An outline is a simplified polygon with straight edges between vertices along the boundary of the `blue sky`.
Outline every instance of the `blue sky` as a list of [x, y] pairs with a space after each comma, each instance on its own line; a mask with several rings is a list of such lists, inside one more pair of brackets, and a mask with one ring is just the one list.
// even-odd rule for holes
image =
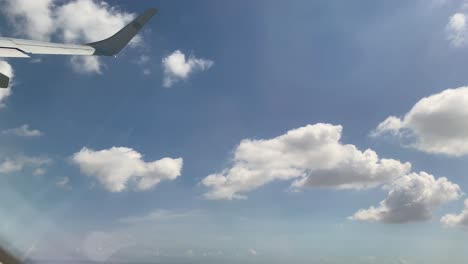
[[[0, 192], [1, 240], [25, 256], [36, 259], [111, 261], [152, 261], [158, 263], [284, 263], [442, 263], [465, 263], [468, 258], [466, 250], [468, 213], [463, 214], [464, 193], [468, 190], [466, 167], [468, 114], [463, 107], [468, 100], [466, 68], [468, 23], [465, 19], [464, 1], [362, 1], [358, 3], [339, 1], [212, 1], [182, 2], [172, 1], [110, 1], [106, 4], [84, 0], [60, 1], [42, 0], [34, 8], [26, 1], [19, 1], [14, 8], [9, 0], [0, 0], [2, 11], [0, 35], [70, 42], [90, 41], [128, 21], [126, 14], [135, 14], [154, 6], [160, 10], [143, 31], [139, 40], [114, 58], [102, 58], [97, 61], [72, 61], [65, 57], [42, 56], [34, 60], [8, 59], [15, 73], [10, 96], [3, 98], [0, 113]], [[151, 161], [183, 159], [182, 166], [163, 173], [151, 167]], [[102, 22], [82, 18], [103, 15], [107, 18], [90, 34], [79, 30]], [[116, 175], [122, 172], [128, 181], [122, 190], [112, 190]], [[144, 190], [138, 188], [141, 179], [160, 178], [160, 183]], [[65, 5], [75, 4], [76, 17], [66, 15]], [[20, 164], [19, 168], [6, 170], [6, 162]], [[134, 161], [121, 152], [143, 155]], [[376, 161], [369, 157], [366, 148], [379, 155]], [[72, 28], [77, 36], [72, 38], [63, 32]], [[58, 30], [46, 22], [62, 22]], [[170, 85], [164, 85], [167, 78], [174, 80]], [[216, 183], [208, 184], [209, 174]], [[250, 169], [245, 175], [237, 170]], [[390, 165], [382, 159], [393, 159]], [[94, 9], [77, 8], [91, 5]]]

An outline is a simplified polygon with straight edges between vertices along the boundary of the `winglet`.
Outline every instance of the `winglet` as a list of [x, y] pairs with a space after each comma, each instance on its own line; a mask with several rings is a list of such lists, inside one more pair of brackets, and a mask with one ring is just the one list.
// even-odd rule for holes
[[0, 88], [8, 88], [10, 79], [9, 77], [1, 73], [0, 74]]
[[140, 30], [156, 13], [158, 9], [152, 8], [147, 10], [133, 21], [111, 37], [104, 40], [92, 43], [86, 44], [92, 47], [96, 50], [94, 55], [105, 56], [113, 56], [119, 53], [133, 38]]

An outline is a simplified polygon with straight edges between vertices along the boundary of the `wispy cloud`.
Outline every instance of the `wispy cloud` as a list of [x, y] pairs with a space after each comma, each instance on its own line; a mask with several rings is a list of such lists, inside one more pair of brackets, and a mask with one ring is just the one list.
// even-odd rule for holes
[[43, 135], [44, 134], [40, 131], [35, 129], [31, 129], [28, 124], [25, 124], [21, 126], [16, 128], [13, 128], [2, 131], [2, 134], [10, 135], [14, 135], [22, 137], [39, 137]]
[[162, 221], [171, 220], [189, 217], [194, 215], [198, 212], [192, 211], [180, 212], [168, 210], [160, 209], [158, 209], [146, 215], [139, 216], [135, 216], [127, 217], [119, 219], [119, 222], [124, 223], [131, 224], [145, 222], [151, 222]]
[[51, 164], [52, 160], [48, 158], [38, 157], [19, 156], [17, 157], [11, 158], [7, 158], [0, 162], [0, 174], [7, 174], [16, 172], [21, 171], [25, 168], [28, 167], [35, 169], [44, 167]]
[[62, 189], [71, 189], [70, 182], [70, 181], [69, 177], [64, 177], [60, 178], [57, 182], [56, 180], [56, 186]]

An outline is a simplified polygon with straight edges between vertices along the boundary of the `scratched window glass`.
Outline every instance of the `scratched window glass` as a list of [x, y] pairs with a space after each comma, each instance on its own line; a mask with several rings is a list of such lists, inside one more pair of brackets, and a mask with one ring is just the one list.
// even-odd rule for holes
[[220, 1], [0, 0], [0, 263], [165, 263], [339, 264], [358, 263], [409, 264], [468, 263], [468, 173], [468, 74], [468, 0], [386, 1], [292, 0]]

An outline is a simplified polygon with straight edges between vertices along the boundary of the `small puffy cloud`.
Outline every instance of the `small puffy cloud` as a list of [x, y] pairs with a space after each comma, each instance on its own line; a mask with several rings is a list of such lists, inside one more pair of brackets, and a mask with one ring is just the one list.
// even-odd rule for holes
[[10, 84], [8, 88], [0, 88], [0, 108], [5, 107], [5, 102], [4, 104], [5, 99], [11, 95], [11, 89], [12, 85], [11, 84], [11, 80], [14, 76], [13, 68], [11, 66], [8, 62], [0, 60], [0, 73], [9, 77], [10, 77]]
[[3, 134], [10, 135], [14, 135], [22, 137], [39, 137], [43, 135], [44, 134], [40, 131], [35, 129], [31, 129], [28, 124], [25, 124], [21, 126], [16, 128], [9, 129], [2, 131]]
[[37, 168], [33, 171], [33, 175], [36, 176], [41, 176], [45, 175], [46, 171], [44, 168]]
[[459, 227], [468, 231], [468, 200], [467, 198], [464, 202], [464, 208], [460, 214], [448, 214], [442, 217], [441, 219], [441, 223], [449, 227]]
[[390, 116], [385, 120], [381, 123], [378, 126], [375, 130], [371, 132], [371, 136], [376, 137], [380, 135], [385, 133], [389, 133], [393, 135], [399, 135], [402, 128], [402, 122], [399, 118], [394, 116]]
[[409, 172], [411, 167], [411, 163], [404, 163], [391, 159], [382, 159], [372, 150], [359, 151], [354, 145], [340, 143], [342, 127], [323, 123], [311, 125], [292, 130], [276, 138], [263, 140], [253, 140], [249, 139], [243, 140], [234, 152], [234, 157], [231, 166], [219, 173], [210, 175], [202, 180], [202, 184], [211, 189], [204, 196], [209, 199], [239, 199], [246, 198], [243, 194], [273, 181], [295, 180], [292, 184], [293, 188], [313, 187], [339, 189], [360, 189], [371, 188], [395, 178], [405, 175]]
[[467, 19], [465, 14], [461, 13], [456, 13], [450, 17], [449, 21], [446, 27], [447, 35], [447, 37], [452, 46], [458, 47], [464, 45], [466, 41], [467, 27]]
[[[18, 34], [25, 35], [33, 39], [43, 40], [47, 41], [54, 37], [57, 37], [67, 43], [86, 43], [101, 40], [115, 33], [127, 24], [134, 18], [134, 14], [128, 13], [113, 7], [104, 1], [86, 0], [74, 0], [65, 2], [61, 2], [56, 0], [37, 0], [33, 1], [25, 0], [0, 0], [5, 7], [2, 11], [15, 27]], [[99, 58], [71, 58], [71, 67], [79, 73], [101, 73], [103, 65]], [[136, 43], [141, 42], [141, 37], [136, 37], [131, 43]]]
[[392, 183], [383, 188], [389, 192], [387, 198], [380, 202], [379, 207], [371, 207], [367, 209], [362, 209], [357, 212], [350, 218], [353, 220], [375, 222], [380, 222], [392, 224], [404, 223], [418, 221], [426, 221], [431, 219], [433, 210], [445, 203], [461, 198], [462, 193], [459, 186], [449, 181], [447, 178], [443, 177], [436, 180], [433, 176], [424, 172], [418, 174], [414, 173], [397, 179]]
[[46, 158], [39, 157], [17, 156], [19, 157], [11, 158], [7, 158], [0, 162], [0, 174], [7, 174], [22, 171], [24, 168], [29, 167], [34, 169], [41, 168], [45, 166], [49, 165], [53, 162], [50, 159]]
[[73, 70], [78, 73], [85, 74], [102, 74], [102, 68], [104, 67], [101, 61], [98, 57], [84, 56], [75, 56], [70, 59], [70, 63]]
[[180, 176], [183, 163], [182, 158], [175, 159], [167, 158], [151, 162], [145, 162], [141, 154], [131, 148], [121, 147], [111, 147], [113, 148], [97, 151], [83, 147], [83, 149], [72, 156], [72, 161], [79, 166], [81, 171], [86, 175], [96, 177], [99, 183], [103, 185], [106, 190], [113, 192], [119, 192], [126, 189], [130, 179], [136, 182], [137, 189], [142, 191], [151, 189], [155, 186], [162, 180], [173, 180]]
[[258, 254], [256, 250], [252, 249], [249, 249], [248, 251], [249, 255], [253, 256], [257, 256], [257, 254]]
[[150, 57], [146, 55], [141, 55], [135, 62], [136, 64], [140, 66], [142, 70], [142, 74], [146, 76], [151, 75], [152, 71], [151, 70], [148, 66], [148, 65], [150, 61]]
[[462, 87], [455, 89], [448, 89], [442, 92], [422, 99], [414, 105], [412, 109], [401, 118], [391, 116], [381, 123], [372, 134], [377, 135], [388, 133], [396, 135], [401, 139], [409, 140], [411, 146], [419, 150], [429, 153], [437, 153], [455, 156], [460, 156], [468, 153], [468, 107], [468, 87]]
[[163, 58], [162, 62], [164, 73], [163, 87], [170, 87], [176, 82], [187, 79], [191, 74], [197, 71], [203, 71], [207, 70], [213, 66], [214, 62], [210, 60], [200, 58], [196, 58], [193, 56], [191, 56], [187, 59], [185, 54], [180, 51], [181, 50], [176, 50], [171, 54], [164, 58]]

